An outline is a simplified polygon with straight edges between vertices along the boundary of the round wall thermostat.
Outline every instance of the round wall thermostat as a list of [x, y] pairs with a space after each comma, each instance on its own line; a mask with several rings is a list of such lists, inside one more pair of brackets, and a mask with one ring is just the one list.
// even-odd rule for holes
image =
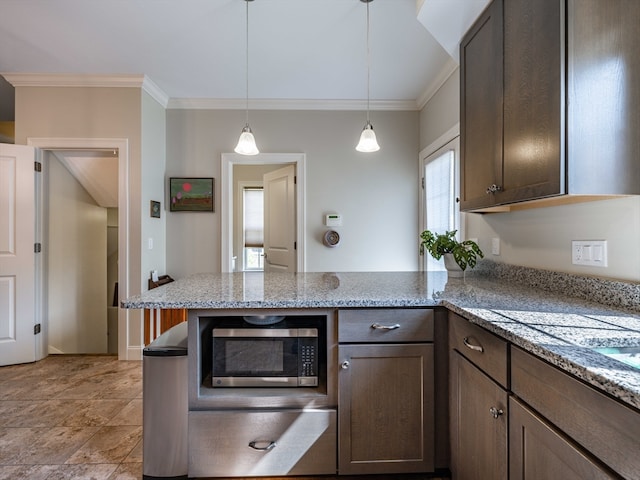
[[340, 241], [340, 237], [338, 233], [336, 231], [330, 230], [326, 231], [323, 237], [323, 241], [324, 245], [330, 247], [334, 247], [338, 245]]

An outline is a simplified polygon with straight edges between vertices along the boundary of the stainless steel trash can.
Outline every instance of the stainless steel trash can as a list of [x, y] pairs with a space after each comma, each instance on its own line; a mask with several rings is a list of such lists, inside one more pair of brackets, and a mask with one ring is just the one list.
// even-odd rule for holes
[[188, 427], [187, 338], [187, 321], [173, 327], [161, 335], [143, 350], [143, 479], [187, 479], [188, 471], [187, 431]]

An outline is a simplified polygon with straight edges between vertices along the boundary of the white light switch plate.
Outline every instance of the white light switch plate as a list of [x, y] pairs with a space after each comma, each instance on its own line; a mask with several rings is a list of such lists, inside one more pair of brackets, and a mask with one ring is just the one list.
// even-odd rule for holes
[[572, 264], [590, 266], [607, 267], [607, 240], [592, 240], [590, 241], [572, 241]]

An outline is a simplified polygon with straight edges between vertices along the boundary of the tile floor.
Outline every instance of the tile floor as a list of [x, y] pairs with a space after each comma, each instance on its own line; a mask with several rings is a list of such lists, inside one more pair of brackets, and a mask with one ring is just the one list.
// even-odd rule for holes
[[[0, 367], [0, 480], [142, 480], [142, 362], [118, 361], [116, 356], [52, 355], [36, 363], [4, 367]], [[360, 476], [356, 480], [374, 479], [379, 480], [439, 480], [426, 475]], [[354, 480], [354, 477], [299, 477], [295, 480]]]
[[142, 362], [119, 362], [115, 356], [65, 356], [52, 355], [36, 363], [4, 367], [0, 367], [0, 480], [142, 480]]

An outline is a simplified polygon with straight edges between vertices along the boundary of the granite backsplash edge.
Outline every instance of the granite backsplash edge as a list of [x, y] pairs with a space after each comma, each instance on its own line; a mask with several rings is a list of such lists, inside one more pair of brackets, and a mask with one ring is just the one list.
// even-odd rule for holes
[[640, 312], [640, 283], [635, 282], [600, 278], [546, 270], [508, 264], [484, 259], [471, 271], [466, 275], [489, 277], [551, 292], [563, 294], [613, 307], [627, 309], [636, 312]]

